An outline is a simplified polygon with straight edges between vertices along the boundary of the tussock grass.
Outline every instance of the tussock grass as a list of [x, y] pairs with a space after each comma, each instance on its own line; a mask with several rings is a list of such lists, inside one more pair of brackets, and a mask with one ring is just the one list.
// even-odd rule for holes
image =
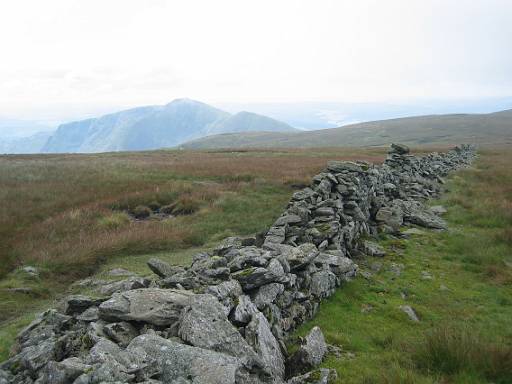
[[108, 231], [118, 229], [130, 223], [130, 219], [127, 213], [121, 212], [114, 212], [108, 216], [104, 216], [98, 219], [98, 224], [99, 228], [103, 229]]
[[507, 344], [502, 340], [495, 342], [490, 342], [484, 339], [477, 330], [462, 326], [446, 326], [435, 328], [426, 332], [425, 339], [419, 346], [414, 358], [420, 368], [429, 371], [452, 376], [459, 375], [474, 376], [497, 383], [512, 383], [512, 346]]

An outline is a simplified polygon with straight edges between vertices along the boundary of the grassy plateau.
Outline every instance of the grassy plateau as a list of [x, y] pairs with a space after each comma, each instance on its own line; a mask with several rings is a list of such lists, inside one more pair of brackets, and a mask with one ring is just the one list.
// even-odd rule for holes
[[[110, 281], [109, 269], [120, 267], [145, 275], [150, 274], [144, 262], [155, 255], [174, 264], [188, 264], [194, 253], [208, 248], [226, 236], [251, 234], [266, 229], [282, 211], [294, 189], [301, 188], [332, 159], [361, 159], [379, 163], [386, 157], [384, 149], [330, 149], [214, 151], [163, 151], [91, 155], [0, 156], [0, 361], [6, 358], [16, 333], [31, 320], [36, 312], [50, 305], [67, 292], [81, 290], [71, 286], [73, 282], [90, 276]], [[322, 304], [316, 317], [296, 331], [296, 336], [304, 335], [313, 325], [320, 325], [328, 342], [341, 348], [341, 354], [329, 356], [322, 365], [337, 369], [340, 383], [512, 383], [512, 169], [512, 153], [508, 148], [493, 150], [482, 149], [474, 167], [456, 173], [449, 178], [448, 190], [441, 202], [447, 209], [448, 232], [423, 232], [405, 239], [382, 237], [381, 243], [388, 251], [386, 257], [356, 260], [362, 273]], [[170, 207], [174, 216], [134, 220], [133, 215], [143, 208]], [[421, 320], [414, 323], [398, 308], [410, 304]], [[21, 269], [29, 264], [41, 270], [39, 277], [32, 277]]]

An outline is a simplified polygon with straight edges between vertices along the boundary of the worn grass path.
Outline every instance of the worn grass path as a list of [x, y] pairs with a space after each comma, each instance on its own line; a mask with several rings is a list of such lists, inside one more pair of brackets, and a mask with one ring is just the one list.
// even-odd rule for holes
[[[297, 333], [304, 336], [314, 324], [321, 326], [328, 342], [343, 347], [343, 352], [340, 357], [329, 356], [323, 365], [337, 370], [340, 383], [457, 383], [461, 384], [482, 383], [512, 383], [512, 213], [510, 209], [512, 200], [512, 172], [509, 168], [512, 156], [506, 152], [483, 152], [473, 169], [462, 171], [452, 177], [448, 185], [451, 191], [440, 202], [448, 208], [447, 220], [450, 228], [447, 232], [425, 232], [407, 239], [383, 239], [382, 243], [387, 249], [388, 255], [381, 259], [370, 258], [358, 261], [362, 271], [370, 272], [371, 276], [366, 278], [361, 274], [322, 304], [318, 315], [310, 322], [299, 329]], [[411, 305], [422, 320], [418, 323], [413, 322], [398, 308], [402, 305]]]

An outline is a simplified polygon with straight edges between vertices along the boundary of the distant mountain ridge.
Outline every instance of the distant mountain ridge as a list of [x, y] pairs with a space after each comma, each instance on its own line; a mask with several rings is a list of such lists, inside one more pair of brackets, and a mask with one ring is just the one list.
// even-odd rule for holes
[[150, 106], [135, 108], [105, 115], [101, 117], [68, 123], [60, 125], [42, 148], [40, 152], [49, 153], [61, 153], [70, 152], [87, 153], [117, 151], [148, 150], [176, 146], [184, 142], [209, 135], [231, 132], [244, 132], [252, 130], [278, 132], [292, 132], [297, 130], [287, 124], [268, 117], [248, 112], [240, 112], [234, 115], [201, 102], [188, 99], [177, 99], [163, 106]]
[[448, 145], [464, 143], [469, 143], [493, 145], [498, 144], [512, 144], [512, 109], [503, 111], [486, 114], [457, 114], [433, 115], [409, 117], [361, 123], [334, 128], [311, 131], [289, 132], [261, 132], [229, 133], [211, 136], [190, 141], [180, 146], [185, 149], [205, 149], [238, 148], [317, 147], [354, 146], [385, 146], [393, 142], [398, 142], [411, 145]]

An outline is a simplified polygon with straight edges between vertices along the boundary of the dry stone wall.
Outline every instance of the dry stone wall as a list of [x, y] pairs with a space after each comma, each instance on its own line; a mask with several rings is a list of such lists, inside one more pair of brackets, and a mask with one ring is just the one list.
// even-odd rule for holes
[[328, 370], [308, 372], [321, 362], [327, 350], [321, 331], [315, 327], [295, 354], [288, 356], [285, 342], [287, 334], [315, 314], [321, 301], [334, 293], [335, 289], [358, 272], [352, 257], [359, 253], [382, 256], [382, 250], [367, 238], [380, 232], [399, 234], [401, 226], [411, 224], [440, 229], [446, 226], [434, 211], [425, 207], [422, 201], [439, 195], [446, 174], [471, 162], [475, 155], [475, 147], [465, 145], [443, 154], [434, 153], [420, 157], [410, 155], [407, 146], [393, 145], [385, 163], [379, 166], [363, 162], [329, 162], [326, 170], [313, 178], [311, 186], [295, 193], [287, 208], [262, 238], [229, 238], [210, 253], [198, 253], [189, 267], [171, 266], [158, 259], [149, 260], [148, 267], [157, 275], [152, 279], [134, 276], [101, 288], [99, 297], [73, 296], [65, 299], [62, 308], [45, 311], [19, 335], [14, 356], [0, 366], [0, 383], [32, 384], [167, 383], [249, 384], [268, 383], [328, 383], [336, 373]]

